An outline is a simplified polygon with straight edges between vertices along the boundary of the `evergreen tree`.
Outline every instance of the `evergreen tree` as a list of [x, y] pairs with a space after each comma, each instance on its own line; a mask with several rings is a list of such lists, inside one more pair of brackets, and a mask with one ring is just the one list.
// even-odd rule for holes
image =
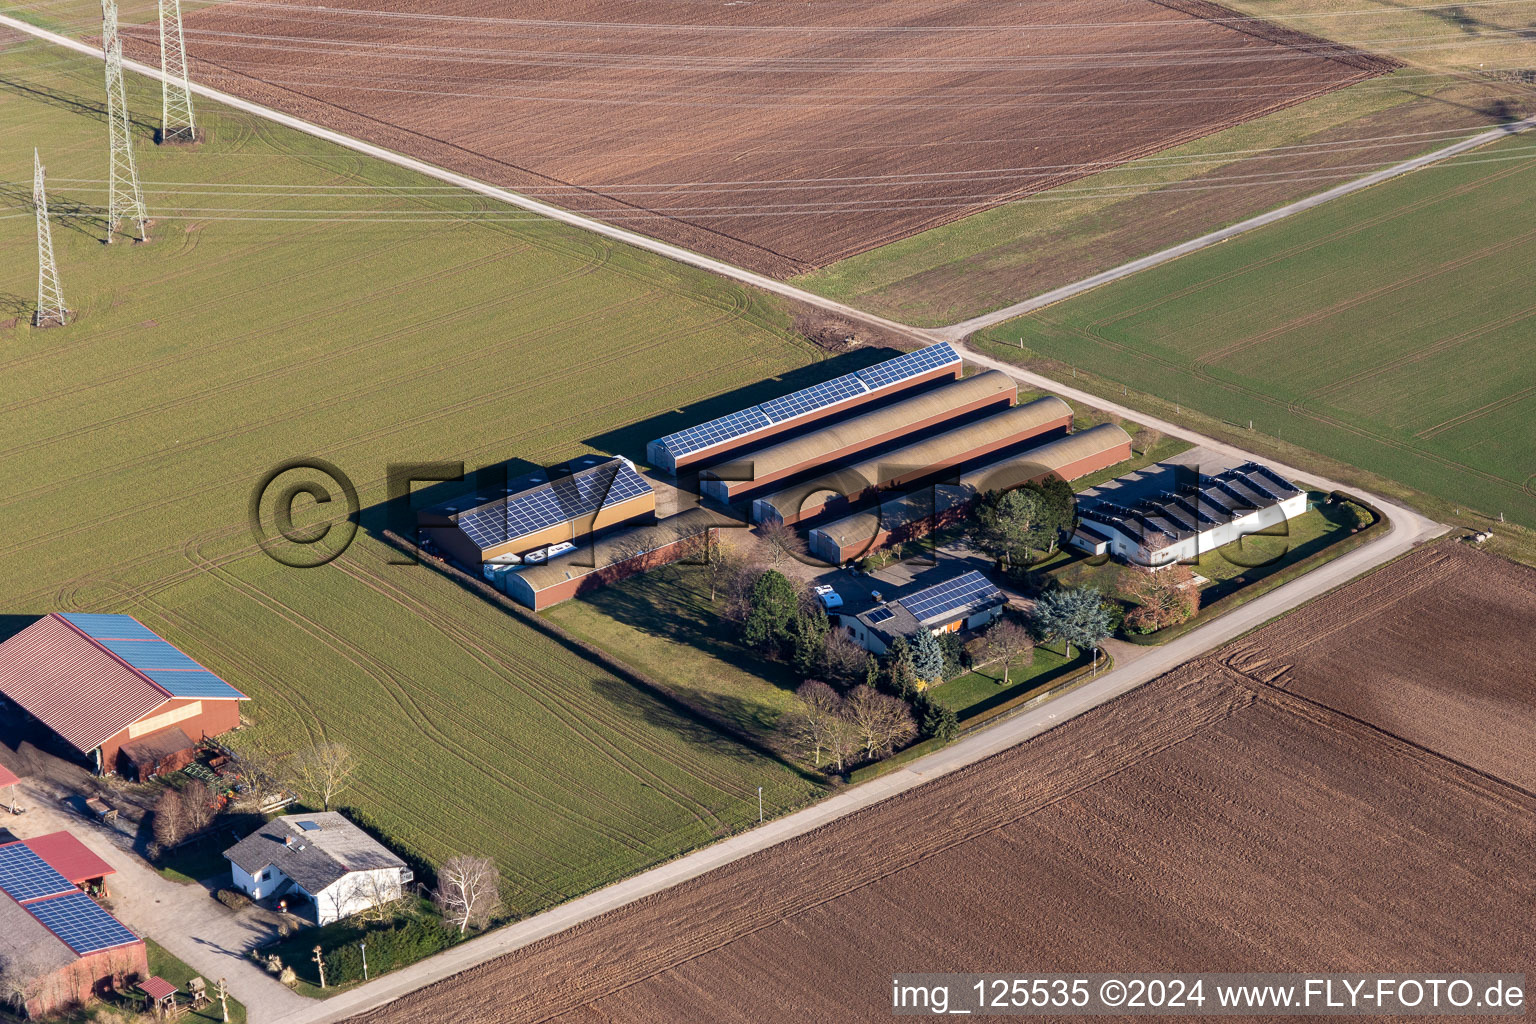
[[743, 641], [766, 654], [777, 655], [791, 638], [795, 622], [799, 612], [799, 601], [795, 588], [788, 578], [774, 569], [762, 573], [753, 584], [748, 601], [749, 611], [742, 630]]
[[821, 662], [830, 629], [830, 624], [825, 612], [818, 608], [809, 611], [799, 610], [794, 618], [791, 631], [791, 663], [797, 674], [803, 678], [813, 675]]
[[1112, 632], [1109, 614], [1104, 606], [1103, 595], [1094, 587], [1078, 587], [1056, 590], [1044, 595], [1035, 602], [1033, 616], [1036, 631], [1044, 640], [1059, 639], [1065, 643], [1068, 657], [1074, 645], [1081, 649], [1096, 647]]
[[921, 730], [924, 737], [935, 738], [942, 743], [951, 742], [959, 733], [958, 717], [955, 711], [938, 700], [929, 699], [923, 702]]
[[913, 636], [911, 644], [911, 665], [914, 675], [925, 684], [931, 685], [944, 679], [944, 654], [943, 649], [937, 637], [926, 629], [919, 629]]

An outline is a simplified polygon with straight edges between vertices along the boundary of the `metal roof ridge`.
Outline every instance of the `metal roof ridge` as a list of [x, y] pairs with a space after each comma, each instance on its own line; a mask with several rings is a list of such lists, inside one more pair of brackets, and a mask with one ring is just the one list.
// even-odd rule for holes
[[99, 651], [114, 660], [140, 679], [165, 696], [167, 702], [176, 698], [163, 686], [157, 683], [143, 672], [109, 649], [96, 638], [89, 635], [69, 621], [62, 613], [50, 612], [49, 616], [56, 619], [85, 640]]
[[[225, 697], [179, 698], [147, 675], [145, 670], [140, 670], [102, 644], [99, 639], [91, 636], [69, 621], [62, 613], [50, 611], [49, 615], [64, 624], [99, 650], [115, 660], [141, 679], [166, 696], [167, 700], [184, 699], [232, 699]], [[163, 642], [180, 653], [195, 665], [195, 669], [156, 669], [153, 671], [176, 671], [183, 672], [202, 671], [221, 681], [239, 696], [233, 699], [250, 700], [249, 696], [236, 688], [221, 676], [201, 664], [176, 645], [156, 633], [154, 641], [147, 641], [142, 638], [127, 638], [136, 639], [140, 642]], [[154, 632], [134, 617], [125, 613], [112, 613], [123, 614], [150, 632]], [[118, 641], [126, 638], [110, 638]]]

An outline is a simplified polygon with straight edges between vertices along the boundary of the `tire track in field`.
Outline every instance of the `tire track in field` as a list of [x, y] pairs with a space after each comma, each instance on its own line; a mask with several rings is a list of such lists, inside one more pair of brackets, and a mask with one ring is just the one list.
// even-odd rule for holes
[[[1296, 405], [1311, 399], [1320, 398], [1360, 384], [1386, 373], [1432, 357], [1465, 342], [1475, 340], [1492, 332], [1517, 323], [1536, 314], [1536, 304], [1494, 320], [1484, 323], [1443, 339], [1431, 345], [1417, 349], [1397, 358], [1359, 372], [1313, 390], [1303, 395]], [[1423, 431], [1414, 436], [1422, 437], [1426, 436]]]
[[[406, 424], [392, 423], [346, 440], [343, 448], [369, 442], [414, 426], [460, 413], [489, 402], [497, 402], [543, 388], [546, 381], [525, 376], [500, 391], [471, 397], [453, 405], [436, 409], [432, 415]], [[239, 425], [191, 444], [178, 447], [175, 452], [159, 452], [120, 463], [108, 469], [78, 474], [0, 502], [0, 508], [22, 500], [30, 500], [84, 479], [100, 476], [104, 472], [121, 473], [169, 455], [178, 455], [195, 447], [202, 447], [253, 429], [250, 425]], [[639, 355], [677, 340], [739, 318], [739, 312], [747, 306], [746, 295], [733, 290], [734, 307], [710, 321], [624, 349], [606, 350], [602, 365]], [[443, 369], [482, 358], [483, 350], [474, 350], [452, 362], [421, 368], [376, 387], [365, 387], [320, 403], [314, 403], [297, 412], [308, 414], [371, 395], [401, 384], [440, 374]], [[139, 513], [210, 493], [234, 482], [239, 478], [230, 477], [209, 484], [193, 492], [162, 499], [151, 499], [116, 514], [67, 530], [55, 532], [54, 536], [63, 537], [85, 532]], [[628, 407], [631, 403], [628, 393], [602, 406], [587, 406], [567, 418], [587, 420], [594, 410]], [[617, 306], [589, 312], [584, 321], [648, 297], [636, 296]], [[532, 338], [570, 329], [572, 324], [567, 321], [536, 332]], [[254, 426], [260, 427], [287, 420], [297, 413], [290, 409]], [[31, 542], [22, 539], [8, 549], [0, 549], [0, 556], [29, 547]], [[462, 307], [442, 317], [455, 318], [473, 311]], [[493, 305], [508, 300], [504, 297], [485, 301], [482, 305]], [[529, 335], [503, 343], [527, 342]]]
[[[711, 780], [710, 765], [688, 753], [690, 747], [667, 748], [655, 742], [653, 733], [641, 731], [633, 727], [633, 717], [620, 714], [613, 724], [614, 732], [629, 740], [631, 746], [654, 753], [660, 759], [684, 770], [695, 779], [724, 797], [745, 800], [750, 793], [746, 787], [734, 792]], [[371, 580], [377, 580], [377, 588], [388, 597], [411, 608], [424, 617], [431, 615], [446, 623], [445, 633], [451, 629], [458, 642], [485, 654], [487, 666], [499, 672], [502, 664], [496, 657], [496, 653], [506, 653], [492, 641], [443, 615], [437, 608], [409, 592], [395, 586], [376, 574], [359, 567]], [[698, 806], [723, 826], [711, 807], [679, 790], [675, 790]], [[592, 715], [611, 705], [600, 700], [586, 699], [582, 703], [594, 710]], [[586, 661], [581, 655], [573, 655], [572, 661]], [[719, 732], [714, 726], [706, 722], [705, 726], [712, 732]], [[367, 585], [374, 586], [367, 580], [362, 580]]]
[[1139, 305], [1129, 307], [1086, 324], [1085, 328], [1097, 335], [1099, 328], [1115, 324], [1173, 301], [1194, 295], [1210, 287], [1230, 282], [1253, 271], [1259, 271], [1301, 254], [1405, 217], [1446, 200], [1461, 197], [1526, 169], [1517, 165], [1510, 168], [1497, 170], [1476, 180], [1383, 212], [1363, 220], [1350, 222], [1327, 232], [1310, 236], [1305, 240], [1239, 266], [1204, 278], [1180, 289], [1163, 293]]
[[[131, 570], [163, 558], [176, 556], [179, 550], [174, 544], [136, 558], [115, 563], [121, 570]], [[553, 421], [554, 426], [563, 426], [568, 422], [588, 420], [594, 410], [613, 408], [618, 409], [626, 408], [630, 402], [618, 399], [603, 406], [589, 406], [573, 412], [564, 420]], [[163, 506], [169, 502], [150, 502], [109, 517], [96, 519], [96, 526], [124, 519], [147, 509]], [[671, 380], [657, 385], [652, 391], [660, 391], [701, 378], [712, 377], [719, 367], [713, 366], [688, 377]], [[209, 540], [236, 535], [247, 527], [232, 524], [204, 537]], [[382, 428], [366, 436], [354, 436], [346, 441], [347, 446], [364, 443], [395, 428]], [[164, 587], [172, 586], [196, 574], [184, 571], [163, 578]], [[493, 449], [517, 438], [510, 436], [486, 443], [482, 448]], [[642, 350], [647, 351], [675, 339], [678, 335], [667, 335]], [[365, 489], [381, 487], [385, 478], [381, 477], [364, 482]], [[223, 486], [224, 481], [209, 486], [189, 497], [195, 497]], [[259, 550], [258, 545], [251, 544], [241, 552], [248, 553]], [[738, 299], [738, 306], [746, 306], [745, 295]], [[705, 324], [693, 330], [707, 329], [712, 324]], [[556, 325], [555, 330], [569, 325]], [[626, 392], [632, 398], [636, 392]]]
[[1536, 228], [1525, 233], [1463, 254], [1456, 258], [1351, 295], [1328, 306], [1312, 310], [1268, 329], [1198, 355], [1190, 364], [1193, 374], [1202, 379], [1211, 379], [1210, 366], [1251, 348], [1271, 341], [1295, 330], [1325, 322], [1341, 314], [1414, 285], [1422, 284], [1521, 246], [1536, 237]]
[[[263, 590], [208, 562], [202, 569], [232, 589], [300, 631], [373, 680], [417, 730], [419, 735], [440, 748], [450, 759], [459, 761], [468, 768], [490, 776], [495, 774], [476, 762], [431, 722], [431, 718], [413, 702], [398, 678], [390, 669], [364, 650]], [[541, 892], [547, 897], [559, 897], [530, 876], [514, 873], [530, 892]], [[188, 559], [195, 562], [201, 559], [193, 541], [186, 549]], [[449, 849], [456, 848], [451, 837], [443, 836]], [[581, 824], [596, 829], [597, 823], [586, 821]]]
[[[623, 751], [599, 731], [584, 728], [581, 713], [566, 715], [560, 701], [545, 701], [540, 695], [536, 677], [515, 672], [510, 667], [520, 664], [515, 655], [500, 648], [444, 614], [441, 610], [361, 567], [356, 572], [342, 565], [343, 572], [431, 625], [446, 637], [469, 651], [482, 665], [533, 700], [573, 732], [587, 740], [589, 744], [610, 749], [610, 758], [617, 763], [631, 765], [629, 773], [637, 782], [654, 790], [663, 787], [673, 793], [672, 802], [690, 813], [699, 824], [709, 827], [705, 815], [717, 825], [724, 825], [709, 807], [649, 768], [644, 761]], [[615, 731], [629, 739], [631, 747], [658, 755], [664, 761], [686, 769], [675, 753], [641, 738], [626, 726], [627, 717], [619, 714], [617, 722], [609, 722]], [[714, 788], [703, 774], [689, 770], [699, 782]], [[598, 702], [584, 701], [588, 707], [599, 708]]]
[[1491, 412], [1513, 405], [1518, 404], [1536, 393], [1536, 385], [1489, 403], [1419, 432], [1415, 436], [1426, 440], [1431, 439], [1450, 429], [1481, 418]]
[[[63, 477], [23, 492], [13, 492], [0, 501], [0, 508], [42, 497], [81, 481], [111, 473], [124, 473], [157, 461], [216, 444], [234, 437], [290, 421], [297, 417], [316, 415], [344, 404], [357, 402], [390, 389], [415, 383], [438, 375], [447, 370], [486, 358], [485, 348], [466, 351], [455, 359], [426, 366], [419, 365], [385, 380], [357, 386], [350, 391], [334, 393], [321, 400], [296, 408], [284, 409], [254, 423], [231, 424], [221, 431], [203, 436], [192, 442], [134, 457], [112, 465]], [[484, 300], [474, 306], [462, 306], [391, 333], [387, 338], [409, 337], [429, 328], [439, 328], [512, 301], [513, 296], [503, 295]], [[465, 399], [426, 419], [439, 419], [443, 413], [462, 412], [480, 399]], [[361, 439], [368, 440], [406, 428], [397, 423], [378, 428]], [[535, 338], [572, 326], [569, 321], [555, 327], [547, 328], [531, 336]], [[634, 302], [633, 298], [624, 303], [588, 314], [586, 320]], [[502, 342], [498, 349], [530, 338], [523, 336]], [[516, 390], [525, 391], [532, 389], [518, 384]], [[227, 478], [212, 486], [217, 486], [235, 478]], [[206, 493], [210, 486], [192, 494]]]

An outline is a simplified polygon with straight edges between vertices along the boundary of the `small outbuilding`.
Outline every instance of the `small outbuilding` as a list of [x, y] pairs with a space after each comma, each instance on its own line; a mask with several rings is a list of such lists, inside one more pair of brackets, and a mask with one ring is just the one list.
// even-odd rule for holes
[[321, 926], [400, 898], [404, 887], [414, 876], [403, 860], [339, 812], [317, 812], [276, 817], [223, 853], [231, 864], [233, 885], [254, 899], [285, 898], [312, 903], [315, 920]]

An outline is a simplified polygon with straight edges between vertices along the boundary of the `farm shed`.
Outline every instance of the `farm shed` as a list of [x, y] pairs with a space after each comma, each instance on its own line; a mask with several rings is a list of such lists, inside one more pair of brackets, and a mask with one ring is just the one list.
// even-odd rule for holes
[[112, 872], [68, 833], [57, 833], [31, 840], [0, 845], [0, 960], [8, 964], [16, 987], [16, 995], [30, 1017], [47, 1016], [90, 1001], [129, 977], [148, 975], [146, 944], [78, 888], [74, 875]]
[[312, 904], [317, 924], [325, 925], [401, 897], [402, 886], [414, 878], [404, 861], [339, 812], [319, 812], [276, 817], [224, 852], [230, 862], [233, 885], [255, 899], [292, 896]]
[[464, 564], [475, 566], [502, 556], [520, 554], [564, 541], [572, 541], [607, 527], [655, 513], [655, 491], [626, 458], [607, 458], [565, 474], [532, 473], [508, 483], [504, 493], [492, 495], [483, 492], [421, 511], [417, 523], [438, 546]]
[[811, 530], [808, 539], [810, 554], [830, 564], [842, 564], [888, 546], [921, 538], [936, 526], [959, 520], [979, 496], [990, 491], [1007, 491], [1054, 474], [1070, 481], [1116, 464], [1131, 456], [1131, 438], [1121, 427], [1111, 424], [1104, 424], [1043, 443], [1037, 447], [969, 470], [960, 476], [958, 484], [928, 487], [884, 501], [877, 509], [866, 510]]
[[506, 593], [517, 601], [535, 610], [542, 610], [579, 594], [686, 557], [709, 529], [740, 524], [708, 509], [695, 507], [650, 526], [636, 527], [616, 532], [542, 564], [525, 567], [507, 574]]
[[1073, 415], [1069, 406], [1057, 397], [1043, 397], [821, 477], [757, 498], [751, 503], [754, 522], [783, 521], [792, 525], [838, 509], [845, 509], [877, 491], [899, 488], [1026, 441], [1070, 430]]
[[1187, 464], [1161, 463], [1080, 494], [1078, 513], [1083, 527], [1069, 542], [1081, 549], [1103, 553], [1094, 537], [1105, 539], [1109, 553], [1135, 565], [1156, 568], [1197, 559], [1201, 553], [1217, 549], [1252, 533], [1284, 522], [1307, 511], [1306, 493], [1261, 463], [1249, 462], [1209, 474]]
[[839, 622], [862, 648], [882, 656], [898, 638], [910, 637], [922, 629], [937, 633], [977, 629], [993, 621], [1007, 603], [1004, 594], [980, 572], [959, 567], [943, 567], [936, 571], [925, 573], [882, 603], [852, 615], [839, 615]]
[[0, 644], [0, 694], [49, 729], [102, 773], [119, 770], [123, 746], [176, 730], [195, 740], [218, 735], [239, 726], [239, 703], [248, 698], [130, 616], [51, 612]]
[[828, 464], [984, 410], [1005, 408], [1016, 403], [1017, 384], [1001, 371], [988, 371], [961, 379], [772, 446], [754, 451], [701, 473], [700, 493], [723, 503], [732, 503], [771, 484], [813, 471]]
[[939, 343], [809, 387], [674, 433], [648, 443], [646, 456], [651, 465], [674, 475], [682, 468], [720, 459], [786, 431], [798, 428], [871, 402], [885, 400], [932, 381], [961, 377], [962, 360], [948, 343]]

